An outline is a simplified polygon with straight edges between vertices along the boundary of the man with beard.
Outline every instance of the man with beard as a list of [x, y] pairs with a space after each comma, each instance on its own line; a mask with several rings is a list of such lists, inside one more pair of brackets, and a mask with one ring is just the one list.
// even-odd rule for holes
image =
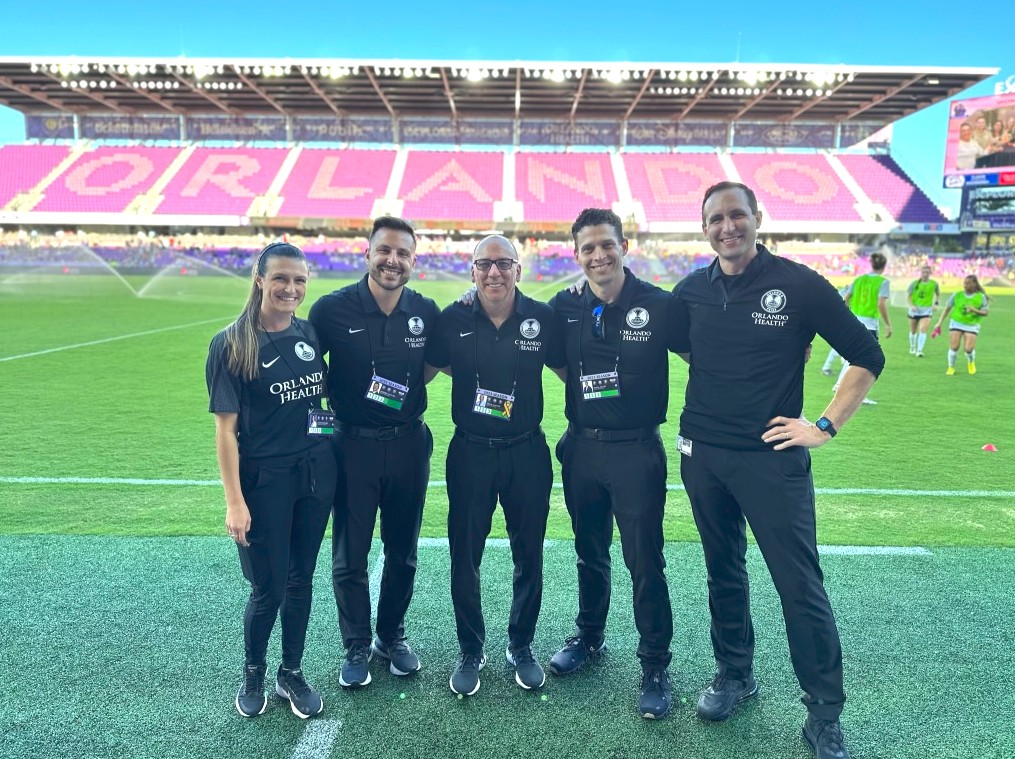
[[[346, 688], [365, 686], [371, 681], [368, 662], [375, 655], [387, 661], [391, 673], [401, 677], [419, 671], [421, 664], [405, 639], [404, 617], [412, 596], [416, 567], [417, 543], [429, 474], [433, 437], [421, 418], [427, 403], [425, 385], [436, 372], [425, 367], [425, 344], [436, 328], [439, 311], [434, 302], [405, 287], [415, 264], [416, 239], [412, 226], [402, 218], [381, 217], [374, 222], [365, 259], [368, 273], [359, 282], [319, 298], [309, 315], [333, 367], [328, 377], [328, 392], [336, 418], [335, 441], [339, 470], [333, 521], [333, 582], [346, 658], [339, 681]], [[384, 560], [378, 602], [376, 636], [372, 638], [368, 559], [378, 508], [380, 513]]]

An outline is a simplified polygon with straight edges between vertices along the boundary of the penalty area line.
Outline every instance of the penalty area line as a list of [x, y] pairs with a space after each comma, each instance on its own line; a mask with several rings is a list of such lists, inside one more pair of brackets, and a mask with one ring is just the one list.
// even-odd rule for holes
[[79, 348], [86, 347], [161, 333], [189, 328], [223, 321], [235, 317], [221, 317], [186, 324], [160, 328], [133, 333], [74, 344], [27, 353], [10, 356], [0, 357], [0, 362], [5, 362]]
[[[221, 481], [217, 479], [199, 480], [195, 479], [129, 478], [97, 477], [50, 477], [28, 476], [0, 476], [0, 483], [13, 484], [57, 484], [160, 486], [221, 486]], [[943, 498], [977, 497], [975, 498], [1015, 498], [1015, 491], [997, 490], [933, 490], [870, 488], [816, 488], [815, 493], [819, 495], [868, 495]], [[447, 486], [445, 481], [435, 480], [428, 483], [428, 489], [443, 489]], [[683, 491], [684, 487], [679, 484], [667, 484], [666, 489], [670, 491]], [[553, 489], [562, 489], [562, 483], [553, 483]]]

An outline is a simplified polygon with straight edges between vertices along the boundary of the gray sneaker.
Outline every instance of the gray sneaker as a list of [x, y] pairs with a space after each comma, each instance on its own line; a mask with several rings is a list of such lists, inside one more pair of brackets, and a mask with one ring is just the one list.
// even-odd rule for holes
[[404, 639], [396, 640], [386, 644], [381, 641], [379, 637], [375, 637], [371, 647], [372, 654], [389, 662], [389, 671], [395, 676], [406, 676], [421, 670], [421, 664], [418, 658]]
[[528, 690], [541, 688], [545, 683], [545, 672], [533, 655], [530, 646], [524, 646], [514, 650], [509, 647], [506, 652], [506, 661], [515, 668], [515, 681], [522, 688]]
[[464, 696], [474, 695], [480, 688], [479, 672], [485, 667], [487, 660], [485, 653], [474, 655], [462, 653], [459, 657], [452, 674], [449, 683], [451, 689], [454, 693]]
[[342, 667], [339, 682], [343, 688], [355, 688], [365, 686], [371, 682], [371, 677], [368, 666], [369, 661], [372, 656], [371, 646], [362, 643], [352, 645], [347, 651], [346, 659]]

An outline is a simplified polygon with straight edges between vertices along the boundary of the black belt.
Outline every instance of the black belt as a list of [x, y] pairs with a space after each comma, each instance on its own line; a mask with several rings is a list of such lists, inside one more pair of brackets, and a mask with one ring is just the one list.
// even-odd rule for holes
[[625, 429], [617, 430], [581, 427], [569, 422], [567, 431], [569, 435], [604, 442], [620, 442], [643, 441], [659, 438], [659, 426], [634, 429]]
[[407, 436], [421, 427], [423, 419], [416, 419], [402, 425], [376, 428], [354, 426], [336, 422], [335, 427], [336, 431], [349, 438], [356, 439], [364, 439], [382, 441], [388, 441]]
[[487, 437], [475, 435], [464, 431], [460, 428], [456, 427], [454, 435], [468, 442], [494, 448], [505, 448], [528, 441], [537, 437], [542, 432], [540, 427], [538, 427], [526, 433], [520, 435], [508, 437]]

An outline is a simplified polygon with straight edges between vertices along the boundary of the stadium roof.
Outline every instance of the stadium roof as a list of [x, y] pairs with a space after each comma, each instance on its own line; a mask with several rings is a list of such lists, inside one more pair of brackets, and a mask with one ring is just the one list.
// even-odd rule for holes
[[711, 63], [641, 63], [355, 59], [251, 59], [38, 57], [0, 57], [0, 103], [27, 114], [205, 114], [362, 115], [624, 120], [630, 118], [724, 121], [792, 121], [889, 123], [952, 96], [999, 72], [990, 68]]

